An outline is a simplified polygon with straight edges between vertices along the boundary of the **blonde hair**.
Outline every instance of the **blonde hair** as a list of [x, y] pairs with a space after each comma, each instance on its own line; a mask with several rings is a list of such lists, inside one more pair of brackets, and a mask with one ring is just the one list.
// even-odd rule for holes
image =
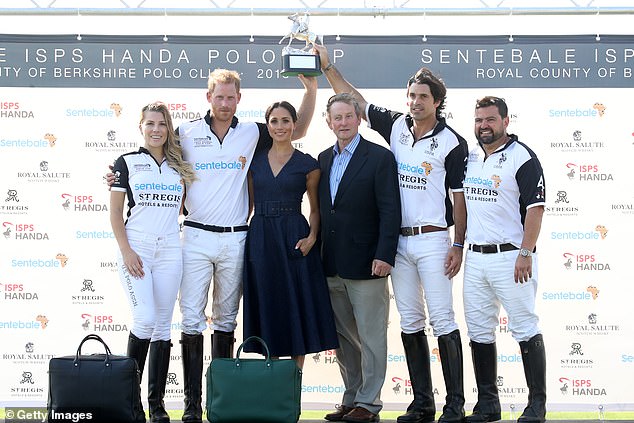
[[177, 136], [174, 130], [172, 119], [166, 104], [159, 101], [148, 104], [142, 108], [139, 124], [142, 124], [146, 116], [146, 112], [160, 112], [165, 120], [168, 132], [167, 135], [167, 140], [163, 145], [163, 151], [167, 162], [170, 167], [179, 173], [185, 183], [190, 185], [196, 178], [195, 173], [190, 163], [186, 162], [183, 158], [182, 149]]
[[208, 83], [208, 91], [213, 92], [216, 84], [224, 84], [233, 83], [235, 86], [237, 94], [240, 92], [240, 84], [241, 82], [239, 73], [235, 71], [224, 69], [217, 68], [209, 74]]

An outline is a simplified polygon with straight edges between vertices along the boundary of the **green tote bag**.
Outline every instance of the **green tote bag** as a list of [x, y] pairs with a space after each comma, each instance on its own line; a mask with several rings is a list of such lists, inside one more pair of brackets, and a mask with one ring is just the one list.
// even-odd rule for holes
[[[215, 423], [261, 422], [282, 423], [294, 423], [298, 421], [301, 409], [301, 384], [302, 372], [293, 359], [272, 359], [265, 341], [258, 337], [253, 336], [246, 339], [237, 350], [236, 358], [215, 358], [210, 364], [206, 374], [207, 380], [206, 404], [208, 422]], [[248, 341], [256, 341], [262, 344], [267, 356], [263, 359], [249, 358], [239, 358], [243, 347]]]

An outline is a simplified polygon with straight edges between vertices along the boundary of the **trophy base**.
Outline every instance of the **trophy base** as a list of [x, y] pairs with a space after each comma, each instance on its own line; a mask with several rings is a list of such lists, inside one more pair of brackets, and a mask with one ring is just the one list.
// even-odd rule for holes
[[281, 74], [284, 76], [296, 76], [301, 73], [305, 76], [318, 76], [322, 74], [319, 55], [309, 54], [297, 54], [289, 53], [282, 55], [282, 69]]

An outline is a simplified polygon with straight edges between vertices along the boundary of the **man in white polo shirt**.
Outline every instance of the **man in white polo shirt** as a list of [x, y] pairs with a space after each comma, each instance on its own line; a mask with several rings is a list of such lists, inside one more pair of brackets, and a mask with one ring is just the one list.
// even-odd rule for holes
[[513, 337], [520, 345], [525, 376], [529, 390], [528, 403], [518, 423], [544, 422], [546, 410], [546, 361], [543, 339], [538, 326], [538, 317], [534, 312], [537, 287], [537, 258], [535, 248], [540, 230], [545, 201], [545, 187], [542, 167], [534, 152], [515, 136], [506, 132], [509, 121], [507, 105], [502, 98], [488, 96], [477, 101], [475, 109], [475, 135], [479, 144], [469, 154], [466, 175], [463, 185], [467, 208], [467, 241], [469, 245], [465, 261], [464, 282], [464, 305], [478, 394], [478, 400], [471, 415], [464, 418], [467, 423], [480, 423], [500, 420], [501, 408], [496, 384], [497, 374], [496, 328], [501, 304], [509, 315], [509, 328]]
[[[248, 168], [257, 149], [270, 147], [273, 142], [264, 123], [239, 122], [235, 114], [241, 97], [239, 73], [217, 68], [209, 77], [207, 97], [211, 107], [204, 118], [181, 124], [178, 129], [184, 157], [194, 168], [198, 179], [187, 187], [185, 202], [186, 216], [183, 233], [183, 277], [180, 289], [179, 302], [183, 318], [181, 342], [184, 377], [185, 408], [182, 422], [202, 422], [201, 396], [202, 392], [203, 332], [207, 327], [205, 311], [210, 286], [213, 279], [211, 327], [212, 331], [212, 359], [233, 356], [234, 332], [242, 289], [243, 263], [249, 206], [247, 176]], [[316, 78], [299, 77], [306, 90], [298, 114], [298, 120], [292, 139], [304, 137], [314, 112], [317, 83]]]
[[[421, 69], [407, 81], [407, 91], [409, 110], [407, 114], [388, 110], [369, 103], [341, 74], [330, 61], [325, 46], [316, 46], [324, 73], [336, 93], [351, 92], [362, 107], [362, 116], [388, 143], [397, 161], [401, 204], [401, 227], [395, 264], [391, 272], [394, 295], [401, 318], [401, 334], [414, 398], [406, 413], [397, 418], [398, 423], [429, 423], [434, 421], [436, 411], [431, 376], [429, 347], [425, 330], [425, 302], [429, 313], [429, 319], [438, 343], [447, 395], [439, 423], [460, 423], [464, 416], [463, 359], [461, 339], [453, 308], [452, 279], [461, 268], [466, 218], [466, 213], [462, 185], [468, 148], [466, 141], [448, 126], [441, 115], [445, 105], [446, 89], [444, 83], [426, 68]], [[447, 229], [455, 224], [453, 245]]]

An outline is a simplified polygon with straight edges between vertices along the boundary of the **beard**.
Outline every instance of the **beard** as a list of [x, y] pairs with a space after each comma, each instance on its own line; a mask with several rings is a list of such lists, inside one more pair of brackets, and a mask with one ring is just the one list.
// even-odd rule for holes
[[476, 139], [482, 144], [483, 144], [487, 145], [492, 144], [501, 139], [504, 134], [505, 133], [501, 133], [493, 131], [492, 130], [492, 134], [483, 136], [480, 133], [476, 134]]

